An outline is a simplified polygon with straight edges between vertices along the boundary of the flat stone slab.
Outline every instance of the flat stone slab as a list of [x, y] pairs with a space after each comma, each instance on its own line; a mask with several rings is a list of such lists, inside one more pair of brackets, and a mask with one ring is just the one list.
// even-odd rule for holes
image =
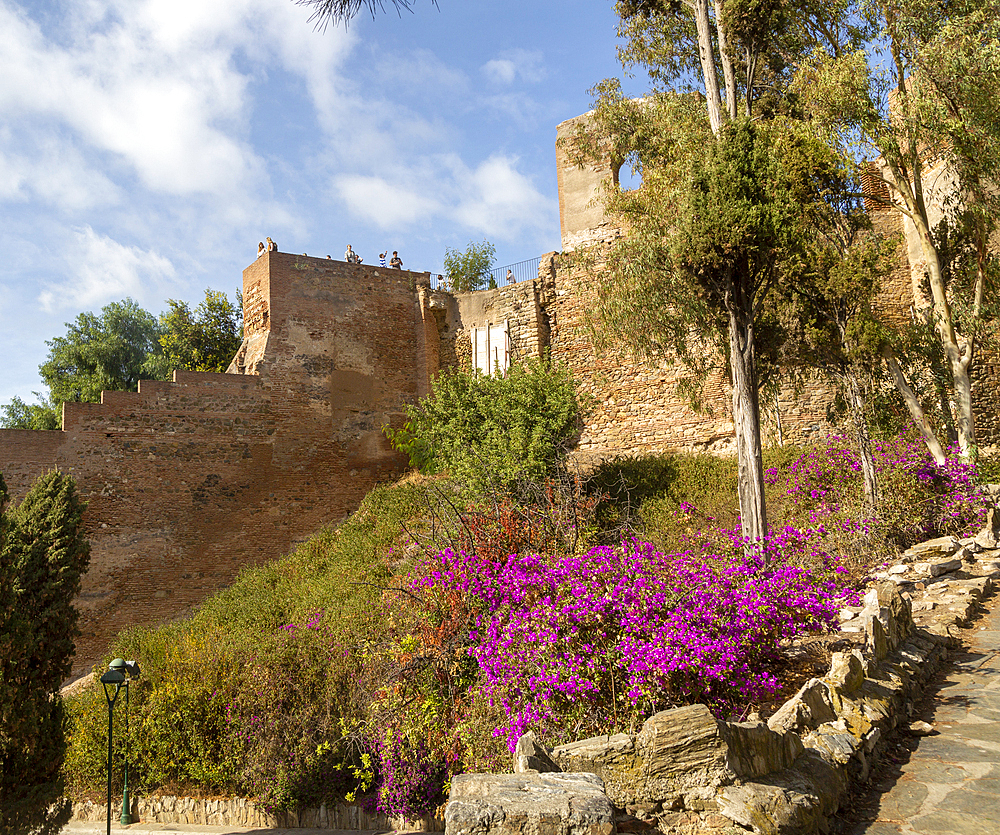
[[587, 773], [523, 773], [519, 774], [462, 774], [454, 776], [445, 815], [445, 831], [451, 835], [593, 835], [612, 835], [615, 830], [614, 814], [600, 777]]

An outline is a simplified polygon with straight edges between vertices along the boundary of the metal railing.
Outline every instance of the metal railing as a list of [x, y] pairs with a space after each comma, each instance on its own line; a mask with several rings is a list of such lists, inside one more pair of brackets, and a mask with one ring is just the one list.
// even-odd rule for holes
[[[540, 256], [491, 270], [490, 275], [498, 288], [508, 284], [537, 278], [540, 261]], [[508, 270], [512, 276], [508, 280]]]
[[[540, 261], [540, 256], [500, 267], [491, 269], [482, 289], [494, 286], [499, 288], [507, 285], [537, 278]], [[436, 289], [447, 289], [447, 282], [444, 276], [432, 274], [431, 278], [432, 286]]]

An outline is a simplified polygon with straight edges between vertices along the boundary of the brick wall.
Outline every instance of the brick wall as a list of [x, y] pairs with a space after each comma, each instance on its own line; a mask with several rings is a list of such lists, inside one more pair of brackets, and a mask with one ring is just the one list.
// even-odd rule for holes
[[181, 615], [233, 580], [240, 568], [278, 557], [317, 528], [348, 515], [377, 481], [398, 474], [406, 460], [387, 445], [381, 425], [400, 422], [403, 408], [426, 389], [439, 337], [426, 293], [427, 275], [273, 252], [262, 255], [244, 273], [247, 335], [231, 370], [256, 374], [175, 372], [174, 382], [143, 381], [137, 393], [105, 392], [101, 403], [67, 403], [62, 432], [0, 431], [0, 466], [14, 497], [20, 498], [38, 475], [54, 467], [74, 475], [89, 506], [84, 520], [92, 545], [92, 562], [79, 600], [82, 628], [74, 674], [85, 672], [123, 625], [154, 623]]
[[[543, 261], [543, 280], [553, 282], [548, 313], [551, 324], [551, 357], [567, 365], [593, 404], [578, 447], [583, 452], [606, 454], [682, 450], [727, 453], [735, 452], [728, 371], [720, 355], [716, 370], [705, 381], [698, 410], [677, 388], [688, 373], [680, 364], [669, 361], [649, 363], [634, 358], [627, 350], [613, 346], [597, 350], [589, 325], [588, 314], [593, 310], [594, 300], [581, 276], [582, 267], [574, 265], [572, 259], [552, 257], [547, 270]], [[765, 442], [777, 442], [779, 412], [783, 440], [801, 440], [829, 426], [825, 414], [834, 394], [828, 383], [818, 376], [796, 387], [785, 385], [776, 403], [761, 403]]]

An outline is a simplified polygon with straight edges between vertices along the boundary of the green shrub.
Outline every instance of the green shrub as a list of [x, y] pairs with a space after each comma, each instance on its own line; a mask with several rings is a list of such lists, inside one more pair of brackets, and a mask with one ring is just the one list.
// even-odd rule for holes
[[471, 292], [486, 288], [495, 289], [495, 282], [491, 276], [491, 270], [495, 257], [495, 248], [489, 241], [485, 240], [480, 243], [470, 242], [465, 251], [460, 251], [447, 248], [443, 263], [448, 282], [453, 292]]
[[[114, 642], [105, 661], [117, 656], [137, 659], [143, 672], [130, 693], [130, 784], [141, 792], [155, 789], [255, 795], [276, 808], [340, 798], [364, 779], [356, 773], [359, 754], [355, 738], [367, 697], [359, 690], [363, 663], [386, 627], [379, 601], [390, 574], [386, 559], [404, 526], [423, 508], [423, 490], [411, 484], [373, 489], [353, 516], [336, 529], [323, 530], [281, 561], [243, 571], [233, 585], [206, 601], [190, 619], [155, 628], [125, 630]], [[70, 796], [78, 798], [103, 796], [107, 747], [107, 705], [98, 685], [68, 700], [70, 720], [69, 747], [65, 769]], [[116, 749], [125, 744], [121, 702], [115, 707]]]
[[534, 360], [512, 366], [505, 375], [490, 376], [446, 369], [433, 381], [431, 394], [408, 412], [409, 421], [401, 431], [386, 430], [396, 448], [410, 453], [412, 462], [427, 471], [445, 470], [476, 494], [509, 490], [521, 481], [539, 481], [559, 469], [580, 428], [581, 409], [571, 373], [562, 367]]
[[[586, 489], [590, 494], [603, 496], [596, 511], [600, 525], [605, 532], [605, 540], [612, 544], [623, 535], [640, 534], [655, 546], [668, 552], [680, 547], [683, 539], [699, 529], [735, 527], [739, 521], [736, 462], [734, 458], [704, 453], [666, 453], [637, 456], [621, 456], [601, 464], [587, 478]], [[764, 450], [765, 467], [785, 466], [801, 454], [800, 447], [787, 445]], [[784, 498], [777, 490], [765, 489], [770, 514], [780, 516], [786, 510]]]

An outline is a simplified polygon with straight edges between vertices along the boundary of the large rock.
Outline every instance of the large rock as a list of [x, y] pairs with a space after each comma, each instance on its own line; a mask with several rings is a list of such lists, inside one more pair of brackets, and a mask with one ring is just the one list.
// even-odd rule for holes
[[614, 813], [599, 777], [588, 773], [526, 773], [507, 775], [485, 774], [462, 774], [454, 776], [445, 815], [445, 832], [449, 835], [612, 835], [615, 831]]
[[782, 734], [791, 732], [801, 734], [822, 724], [833, 721], [837, 718], [830, 691], [830, 685], [819, 679], [814, 678], [805, 683], [796, 694], [782, 705], [770, 718], [767, 723], [772, 731]]
[[916, 559], [926, 559], [938, 557], [949, 557], [955, 553], [961, 545], [960, 540], [952, 536], [944, 536], [916, 544], [903, 553], [904, 561], [912, 561]]
[[539, 742], [532, 730], [521, 736], [515, 748], [513, 768], [514, 773], [526, 773], [533, 772], [548, 773], [561, 772], [560, 766], [552, 759], [549, 751]]
[[895, 649], [909, 634], [913, 626], [911, 603], [908, 597], [904, 597], [893, 583], [883, 583], [877, 589], [877, 597], [879, 605], [879, 616], [882, 621], [886, 631], [890, 650]]
[[962, 559], [956, 558], [949, 559], [930, 563], [929, 567], [931, 576], [936, 577], [959, 570], [962, 566]]
[[659, 712], [646, 720], [636, 740], [636, 748], [642, 767], [641, 800], [655, 801], [673, 804], [680, 800], [687, 809], [714, 809], [714, 788], [732, 782], [734, 775], [727, 763], [727, 746], [718, 722], [705, 705], [698, 704]]
[[826, 681], [836, 690], [844, 695], [851, 695], [860, 688], [865, 679], [864, 659], [858, 649], [849, 653], [843, 652], [832, 653], [830, 670], [826, 677]]
[[840, 794], [845, 790], [847, 783], [846, 776], [816, 751], [807, 751], [797, 762], [794, 768], [771, 776], [764, 781], [723, 788], [720, 792], [720, 809], [724, 815], [757, 835], [786, 835], [826, 831], [826, 820], [837, 808]]
[[746, 779], [759, 777], [789, 768], [805, 750], [800, 737], [794, 732], [779, 733], [771, 729], [763, 722], [745, 722], [741, 723], [725, 723], [721, 725], [728, 746], [727, 759], [730, 768], [739, 778]]
[[[728, 747], [721, 725], [704, 705], [693, 705], [659, 712], [646, 720], [639, 734], [634, 738], [625, 734], [592, 738], [553, 749], [553, 758], [564, 771], [587, 771], [598, 775], [603, 779], [609, 799], [618, 808], [629, 809], [652, 803], [670, 807], [698, 810], [714, 808], [715, 787], [731, 783], [737, 777], [728, 760]], [[746, 767], [753, 772], [755, 761], [751, 743], [747, 741], [744, 761], [752, 763]], [[748, 732], [741, 737], [761, 739]], [[768, 753], [765, 759], [776, 755]]]
[[554, 748], [551, 755], [563, 772], [586, 772], [594, 774], [602, 779], [608, 796], [615, 805], [622, 809], [635, 802], [639, 793], [637, 787], [642, 780], [641, 762], [637, 754], [634, 737], [625, 733], [589, 738]]

